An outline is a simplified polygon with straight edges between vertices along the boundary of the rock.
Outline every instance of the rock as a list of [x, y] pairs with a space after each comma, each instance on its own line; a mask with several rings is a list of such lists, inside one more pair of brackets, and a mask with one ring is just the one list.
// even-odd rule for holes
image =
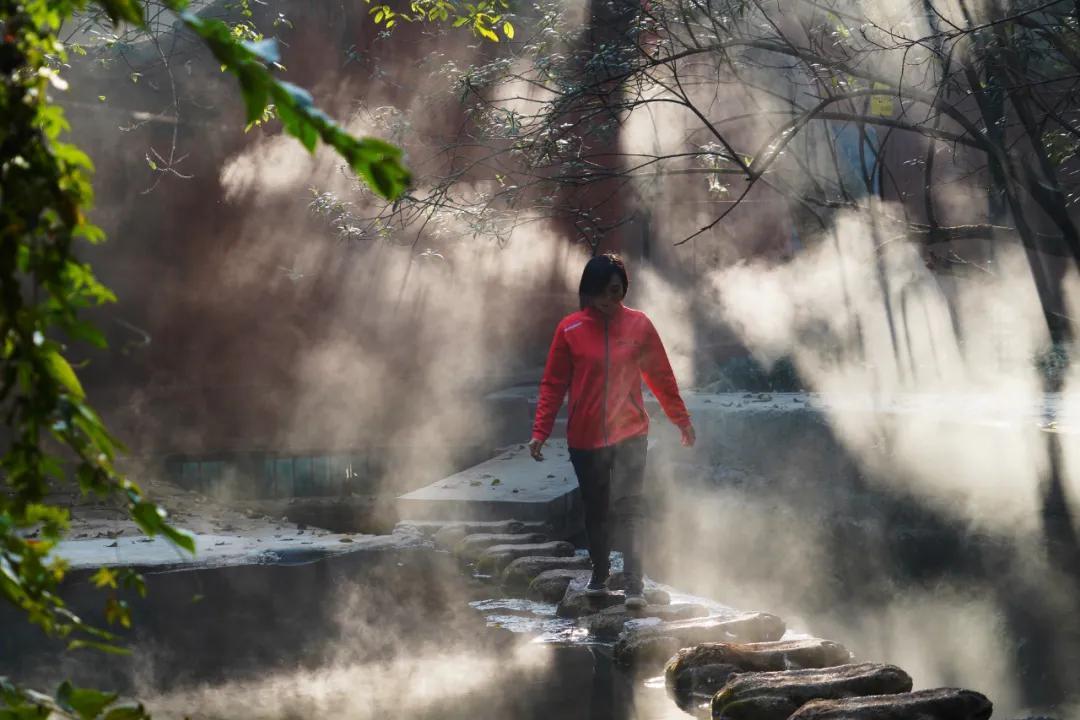
[[646, 588], [643, 594], [648, 604], [651, 605], [663, 606], [671, 604], [671, 598], [669, 593], [659, 588]]
[[647, 635], [639, 638], [635, 633], [630, 633], [624, 630], [616, 641], [613, 656], [616, 664], [627, 669], [634, 669], [642, 672], [651, 673], [656, 669], [663, 666], [664, 662], [673, 655], [682, 647], [682, 643], [675, 637], [660, 635]]
[[511, 562], [504, 570], [501, 577], [502, 589], [509, 594], [516, 595], [525, 593], [533, 579], [543, 572], [549, 570], [561, 569], [566, 570], [588, 570], [592, 567], [589, 558], [582, 556], [560, 557], [546, 557], [530, 556], [517, 559]]
[[[644, 594], [650, 604], [665, 605], [670, 604], [670, 596], [667, 592], [662, 590], [647, 582], [645, 586]], [[622, 572], [618, 572], [611, 575], [606, 582], [606, 586], [609, 590], [618, 591], [624, 591], [627, 589], [626, 574]]]
[[500, 574], [509, 563], [521, 557], [536, 556], [544, 556], [569, 557], [574, 555], [575, 547], [566, 541], [554, 541], [552, 542], [515, 545], [495, 545], [488, 548], [477, 557], [476, 566], [478, 571], [496, 575]]
[[693, 694], [713, 696], [728, 680], [719, 668], [730, 668], [729, 672], [774, 671], [793, 669], [830, 667], [850, 663], [851, 653], [841, 645], [832, 641], [817, 639], [800, 639], [755, 643], [706, 643], [683, 649], [670, 659], [665, 669], [665, 678], [668, 691], [678, 700], [685, 695]]
[[534, 521], [505, 520], [484, 522], [479, 521], [463, 522], [451, 522], [441, 525], [425, 522], [410, 523], [404, 520], [400, 525], [408, 525], [420, 528], [423, 533], [432, 534], [432, 539], [437, 548], [451, 550], [466, 536], [476, 534], [503, 534], [538, 533], [550, 536], [551, 530], [546, 523]]
[[624, 604], [625, 596], [620, 593], [607, 593], [601, 596], [591, 597], [585, 594], [584, 590], [586, 582], [568, 586], [564, 595], [557, 605], [556, 616], [563, 618], [576, 618], [586, 615], [594, 614], [610, 607]]
[[459, 544], [468, 534], [465, 527], [461, 525], [448, 525], [436, 531], [432, 537], [432, 541], [437, 548], [445, 550], [451, 550]]
[[[584, 583], [579, 586], [568, 587], [565, 595], [559, 603], [556, 613], [558, 617], [567, 618], [576, 618], [586, 615], [594, 614], [609, 607], [621, 605], [625, 602], [625, 596], [621, 593], [610, 592], [606, 595], [598, 597], [590, 597], [584, 594]], [[656, 589], [646, 589], [644, 593], [648, 605], [663, 605], [670, 604], [670, 596], [664, 591]]]
[[[646, 667], [664, 663], [680, 649], [709, 642], [762, 642], [779, 640], [787, 628], [781, 618], [767, 613], [752, 612], [706, 618], [671, 622], [629, 629], [623, 633], [615, 644], [614, 658], [617, 663], [625, 667], [641, 666]], [[657, 638], [670, 638], [670, 642], [662, 641]], [[661, 658], [658, 654], [670, 648]]]
[[657, 618], [663, 621], [670, 621], [704, 617], [709, 614], [708, 609], [700, 605], [692, 604], [672, 604], [647, 605], [644, 609], [637, 611], [629, 611], [621, 604], [607, 608], [597, 613], [580, 617], [577, 623], [588, 630], [590, 634], [600, 640], [609, 641], [615, 640], [622, 631], [627, 621], [645, 618]]
[[587, 584], [591, 574], [591, 570], [580, 570], [554, 569], [542, 572], [530, 583], [527, 593], [529, 599], [555, 603], [559, 602], [566, 594], [568, 589], [572, 582], [577, 581], [580, 586]]
[[836, 700], [814, 700], [805, 704], [790, 716], [790, 720], [909, 720], [913, 718], [920, 720], [985, 720], [992, 715], [992, 703], [984, 695], [972, 691], [950, 688], [941, 688], [894, 695], [858, 697]]
[[545, 535], [538, 533], [480, 533], [466, 536], [455, 545], [453, 552], [458, 558], [466, 562], [474, 562], [483, 551], [492, 546], [503, 544], [532, 544], [548, 542], [549, 538]]
[[784, 720], [810, 700], [850, 698], [870, 695], [879, 696], [910, 692], [912, 685], [911, 677], [898, 667], [876, 663], [861, 663], [834, 667], [768, 672], [751, 672], [734, 675], [714, 697], [712, 703], [712, 717], [718, 720]]

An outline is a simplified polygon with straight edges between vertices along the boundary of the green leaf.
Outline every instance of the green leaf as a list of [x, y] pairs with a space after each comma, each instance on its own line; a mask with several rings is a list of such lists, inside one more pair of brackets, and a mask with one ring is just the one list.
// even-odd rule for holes
[[83, 720], [93, 720], [109, 705], [116, 701], [118, 695], [114, 693], [107, 693], [93, 689], [73, 687], [70, 682], [65, 681], [58, 690], [56, 698], [61, 707], [73, 711]]
[[409, 171], [400, 163], [401, 151], [384, 143], [372, 146], [369, 139], [358, 140], [343, 130], [315, 106], [310, 94], [298, 86], [279, 80], [272, 75], [263, 58], [232, 35], [230, 29], [221, 21], [203, 18], [186, 11], [179, 14], [186, 25], [204, 39], [223, 69], [232, 72], [238, 79], [245, 99], [248, 124], [260, 118], [269, 98], [273, 101], [278, 119], [287, 133], [294, 136], [310, 151], [314, 151], [319, 139], [331, 146], [348, 162], [351, 168], [381, 196], [393, 200], [403, 192], [410, 182]]
[[274, 39], [264, 39], [257, 41], [243, 41], [242, 45], [267, 63], [272, 64], [278, 63], [281, 59], [277, 41]]
[[67, 646], [67, 650], [71, 651], [81, 649], [92, 649], [109, 654], [118, 655], [128, 655], [132, 652], [127, 648], [121, 647], [113, 644], [101, 642], [85, 640], [72, 640]]
[[148, 535], [156, 535], [162, 531], [166, 524], [165, 519], [166, 515], [164, 510], [155, 504], [147, 501], [141, 501], [136, 503], [130, 508], [129, 512], [132, 518], [140, 528]]
[[144, 25], [143, 4], [138, 0], [96, 0], [97, 4], [102, 7], [114, 25], [124, 21], [140, 26]]
[[508, 21], [504, 21], [502, 28], [504, 36], [508, 39], [513, 39], [515, 34], [514, 26]]
[[82, 399], [86, 396], [84, 391], [73, 369], [66, 359], [55, 349], [48, 349], [44, 354], [44, 360], [49, 374], [67, 390], [75, 398]]
[[76, 339], [82, 340], [96, 347], [101, 348], [107, 347], [107, 342], [103, 333], [96, 327], [87, 322], [78, 321], [67, 328], [69, 335]]
[[168, 524], [165, 524], [162, 529], [162, 533], [175, 545], [185, 550], [194, 555], [196, 551], [195, 541], [192, 534]]
[[263, 117], [269, 99], [270, 87], [266, 77], [260, 77], [258, 73], [252, 72], [248, 83], [241, 83], [241, 93], [245, 103], [245, 119], [248, 124], [254, 123]]
[[149, 720], [150, 716], [142, 705], [123, 705], [110, 709], [105, 715], [103, 720]]
[[117, 588], [117, 576], [115, 572], [109, 568], [105, 567], [101, 567], [91, 578], [91, 582], [98, 588], [109, 587], [114, 589]]

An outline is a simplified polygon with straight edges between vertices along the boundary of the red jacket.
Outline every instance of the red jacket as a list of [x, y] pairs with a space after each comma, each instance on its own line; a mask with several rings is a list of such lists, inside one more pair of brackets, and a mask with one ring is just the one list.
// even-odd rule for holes
[[643, 377], [671, 421], [682, 429], [690, 424], [690, 417], [680, 396], [676, 381], [662, 343], [652, 323], [644, 313], [621, 305], [610, 319], [592, 308], [571, 314], [561, 321], [554, 335], [542, 380], [533, 431], [533, 439], [546, 440], [551, 433], [555, 418], [569, 388], [568, 445], [576, 449], [591, 449], [613, 445], [625, 439], [647, 433], [650, 419], [644, 408], [641, 383]]

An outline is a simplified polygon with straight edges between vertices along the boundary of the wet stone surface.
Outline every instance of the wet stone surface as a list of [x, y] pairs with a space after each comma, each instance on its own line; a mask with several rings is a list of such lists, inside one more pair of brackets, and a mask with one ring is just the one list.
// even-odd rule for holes
[[504, 593], [522, 595], [527, 591], [531, 582], [541, 573], [550, 570], [590, 570], [592, 564], [587, 557], [579, 555], [568, 557], [530, 557], [520, 558], [511, 562], [504, 570], [501, 576], [501, 587]]
[[669, 692], [680, 706], [691, 706], [700, 698], [710, 698], [724, 686], [732, 674], [752, 671], [763, 672], [793, 669], [830, 667], [850, 663], [851, 653], [839, 643], [813, 638], [756, 643], [706, 643], [682, 649], [668, 661], [665, 671], [665, 681]]
[[473, 562], [488, 548], [499, 545], [519, 545], [547, 543], [549, 539], [546, 535], [539, 533], [478, 533], [465, 536], [462, 540], [455, 545], [453, 553], [460, 559], [466, 562]]
[[596, 613], [578, 618], [578, 625], [588, 631], [590, 636], [603, 641], [615, 641], [622, 632], [628, 623], [645, 622], [650, 620], [663, 621], [670, 621], [704, 617], [709, 615], [709, 610], [702, 605], [689, 603], [649, 605], [640, 610], [628, 610], [622, 603]]
[[840, 699], [871, 695], [878, 696], [910, 692], [913, 679], [899, 667], [874, 663], [862, 663], [834, 667], [772, 672], [750, 672], [734, 675], [712, 699], [712, 716], [721, 720], [784, 720], [806, 703], [818, 699]]
[[838, 700], [815, 700], [807, 703], [790, 716], [790, 720], [908, 720], [913, 717], [922, 720], [986, 720], [992, 716], [992, 704], [984, 695], [972, 691], [950, 688], [940, 688], [896, 695], [856, 697]]
[[477, 557], [476, 566], [477, 571], [495, 576], [500, 575], [508, 564], [519, 558], [532, 556], [543, 557], [571, 557], [576, 553], [573, 545], [563, 540], [543, 543], [511, 544], [494, 545], [487, 548]]

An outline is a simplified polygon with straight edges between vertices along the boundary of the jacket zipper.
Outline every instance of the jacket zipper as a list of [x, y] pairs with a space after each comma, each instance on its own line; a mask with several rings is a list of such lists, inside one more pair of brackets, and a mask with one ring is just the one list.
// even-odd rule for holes
[[609, 320], [605, 316], [604, 323], [605, 355], [604, 378], [604, 384], [602, 408], [603, 418], [603, 427], [604, 447], [608, 446], [607, 403], [610, 356], [609, 351]]

